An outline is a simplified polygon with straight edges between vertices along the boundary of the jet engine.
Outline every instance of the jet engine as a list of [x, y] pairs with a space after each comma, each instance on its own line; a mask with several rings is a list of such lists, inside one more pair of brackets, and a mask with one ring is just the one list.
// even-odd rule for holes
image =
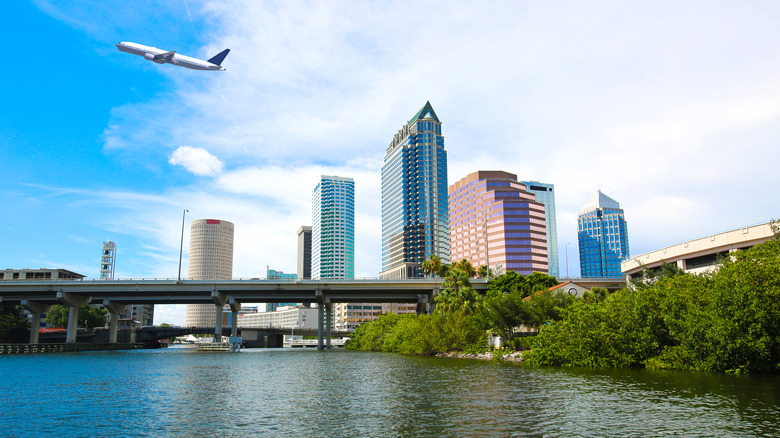
[[162, 59], [155, 60], [155, 55], [151, 53], [145, 53], [144, 56], [145, 59], [152, 61], [156, 63], [161, 64], [165, 63], [165, 61], [166, 60]]

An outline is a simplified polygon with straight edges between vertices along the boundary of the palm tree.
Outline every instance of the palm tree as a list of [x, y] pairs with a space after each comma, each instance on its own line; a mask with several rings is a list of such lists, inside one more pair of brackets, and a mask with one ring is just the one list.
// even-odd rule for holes
[[452, 266], [452, 269], [458, 269], [464, 272], [469, 278], [473, 278], [477, 276], [477, 271], [474, 267], [468, 260], [464, 258], [460, 261], [456, 263]]
[[428, 259], [422, 262], [421, 267], [422, 272], [426, 275], [437, 276], [441, 274], [443, 264], [440, 258], [434, 254], [430, 254]]

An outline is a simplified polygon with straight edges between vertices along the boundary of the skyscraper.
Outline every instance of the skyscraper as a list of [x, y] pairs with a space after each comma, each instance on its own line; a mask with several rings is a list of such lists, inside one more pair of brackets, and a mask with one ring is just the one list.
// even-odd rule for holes
[[545, 215], [544, 204], [536, 201], [534, 194], [525, 190], [525, 186], [517, 180], [516, 175], [501, 171], [479, 171], [470, 174], [449, 187], [449, 205], [452, 257], [456, 261], [466, 258], [473, 266], [489, 265], [493, 270], [497, 263], [502, 265], [504, 271], [512, 271], [526, 275], [536, 272], [548, 273]]
[[[234, 230], [234, 224], [225, 220], [207, 219], [192, 220], [191, 227], [188, 266], [188, 278], [192, 280], [223, 280], [232, 278]], [[217, 310], [213, 304], [187, 304], [184, 324], [189, 327], [214, 327], [216, 324]]]
[[311, 263], [312, 251], [312, 226], [301, 226], [297, 232], [298, 237], [297, 258], [297, 279], [311, 279]]
[[395, 134], [388, 148], [381, 171], [382, 185], [382, 270], [380, 278], [412, 278], [422, 276], [418, 265], [431, 254], [438, 256], [444, 263], [450, 263], [450, 241], [447, 184], [447, 157], [440, 122], [430, 103], [426, 104]]
[[621, 262], [629, 257], [629, 249], [627, 227], [623, 212], [618, 202], [604, 194], [599, 190], [583, 207], [578, 219], [578, 238], [581, 272], [582, 277], [591, 278], [595, 277], [618, 278], [622, 277], [621, 268]]
[[354, 278], [354, 180], [350, 178], [323, 175], [313, 191], [312, 200], [312, 248], [311, 279], [336, 278]]
[[559, 252], [557, 234], [557, 226], [554, 185], [535, 181], [523, 181], [527, 191], [535, 194], [536, 201], [545, 205], [545, 217], [547, 236], [547, 256], [549, 268], [549, 275], [557, 278], [560, 277], [560, 273]]

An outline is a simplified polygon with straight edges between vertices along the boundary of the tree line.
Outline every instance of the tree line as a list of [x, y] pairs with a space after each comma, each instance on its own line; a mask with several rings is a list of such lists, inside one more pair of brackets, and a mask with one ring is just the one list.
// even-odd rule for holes
[[[485, 351], [487, 333], [499, 334], [514, 347], [524, 349], [524, 363], [539, 366], [623, 367], [742, 373], [747, 372], [780, 373], [780, 241], [777, 237], [768, 242], [731, 253], [720, 261], [717, 269], [703, 274], [686, 273], [674, 265], [663, 265], [656, 272], [646, 271], [643, 278], [612, 294], [596, 287], [579, 300], [559, 291], [538, 293], [558, 284], [554, 278], [538, 273], [525, 276], [510, 271], [491, 280], [486, 293], [481, 294], [471, 288], [468, 280], [480, 274], [464, 260], [445, 267], [432, 256], [422, 264], [424, 273], [444, 277], [443, 288], [435, 299], [435, 311], [430, 315], [381, 315], [377, 320], [358, 327], [345, 347], [358, 350], [396, 352], [406, 354], [432, 354], [450, 351], [474, 352]], [[515, 330], [522, 325], [540, 327], [538, 336], [511, 342]]]

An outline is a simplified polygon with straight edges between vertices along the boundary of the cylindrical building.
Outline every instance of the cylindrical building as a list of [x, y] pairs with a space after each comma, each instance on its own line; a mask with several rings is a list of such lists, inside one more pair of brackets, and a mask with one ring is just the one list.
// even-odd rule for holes
[[[234, 227], [232, 222], [214, 219], [200, 219], [192, 221], [191, 226], [188, 265], [188, 279], [193, 280], [224, 280], [232, 278]], [[185, 325], [189, 327], [215, 327], [217, 312], [213, 304], [188, 304], [186, 310]]]

